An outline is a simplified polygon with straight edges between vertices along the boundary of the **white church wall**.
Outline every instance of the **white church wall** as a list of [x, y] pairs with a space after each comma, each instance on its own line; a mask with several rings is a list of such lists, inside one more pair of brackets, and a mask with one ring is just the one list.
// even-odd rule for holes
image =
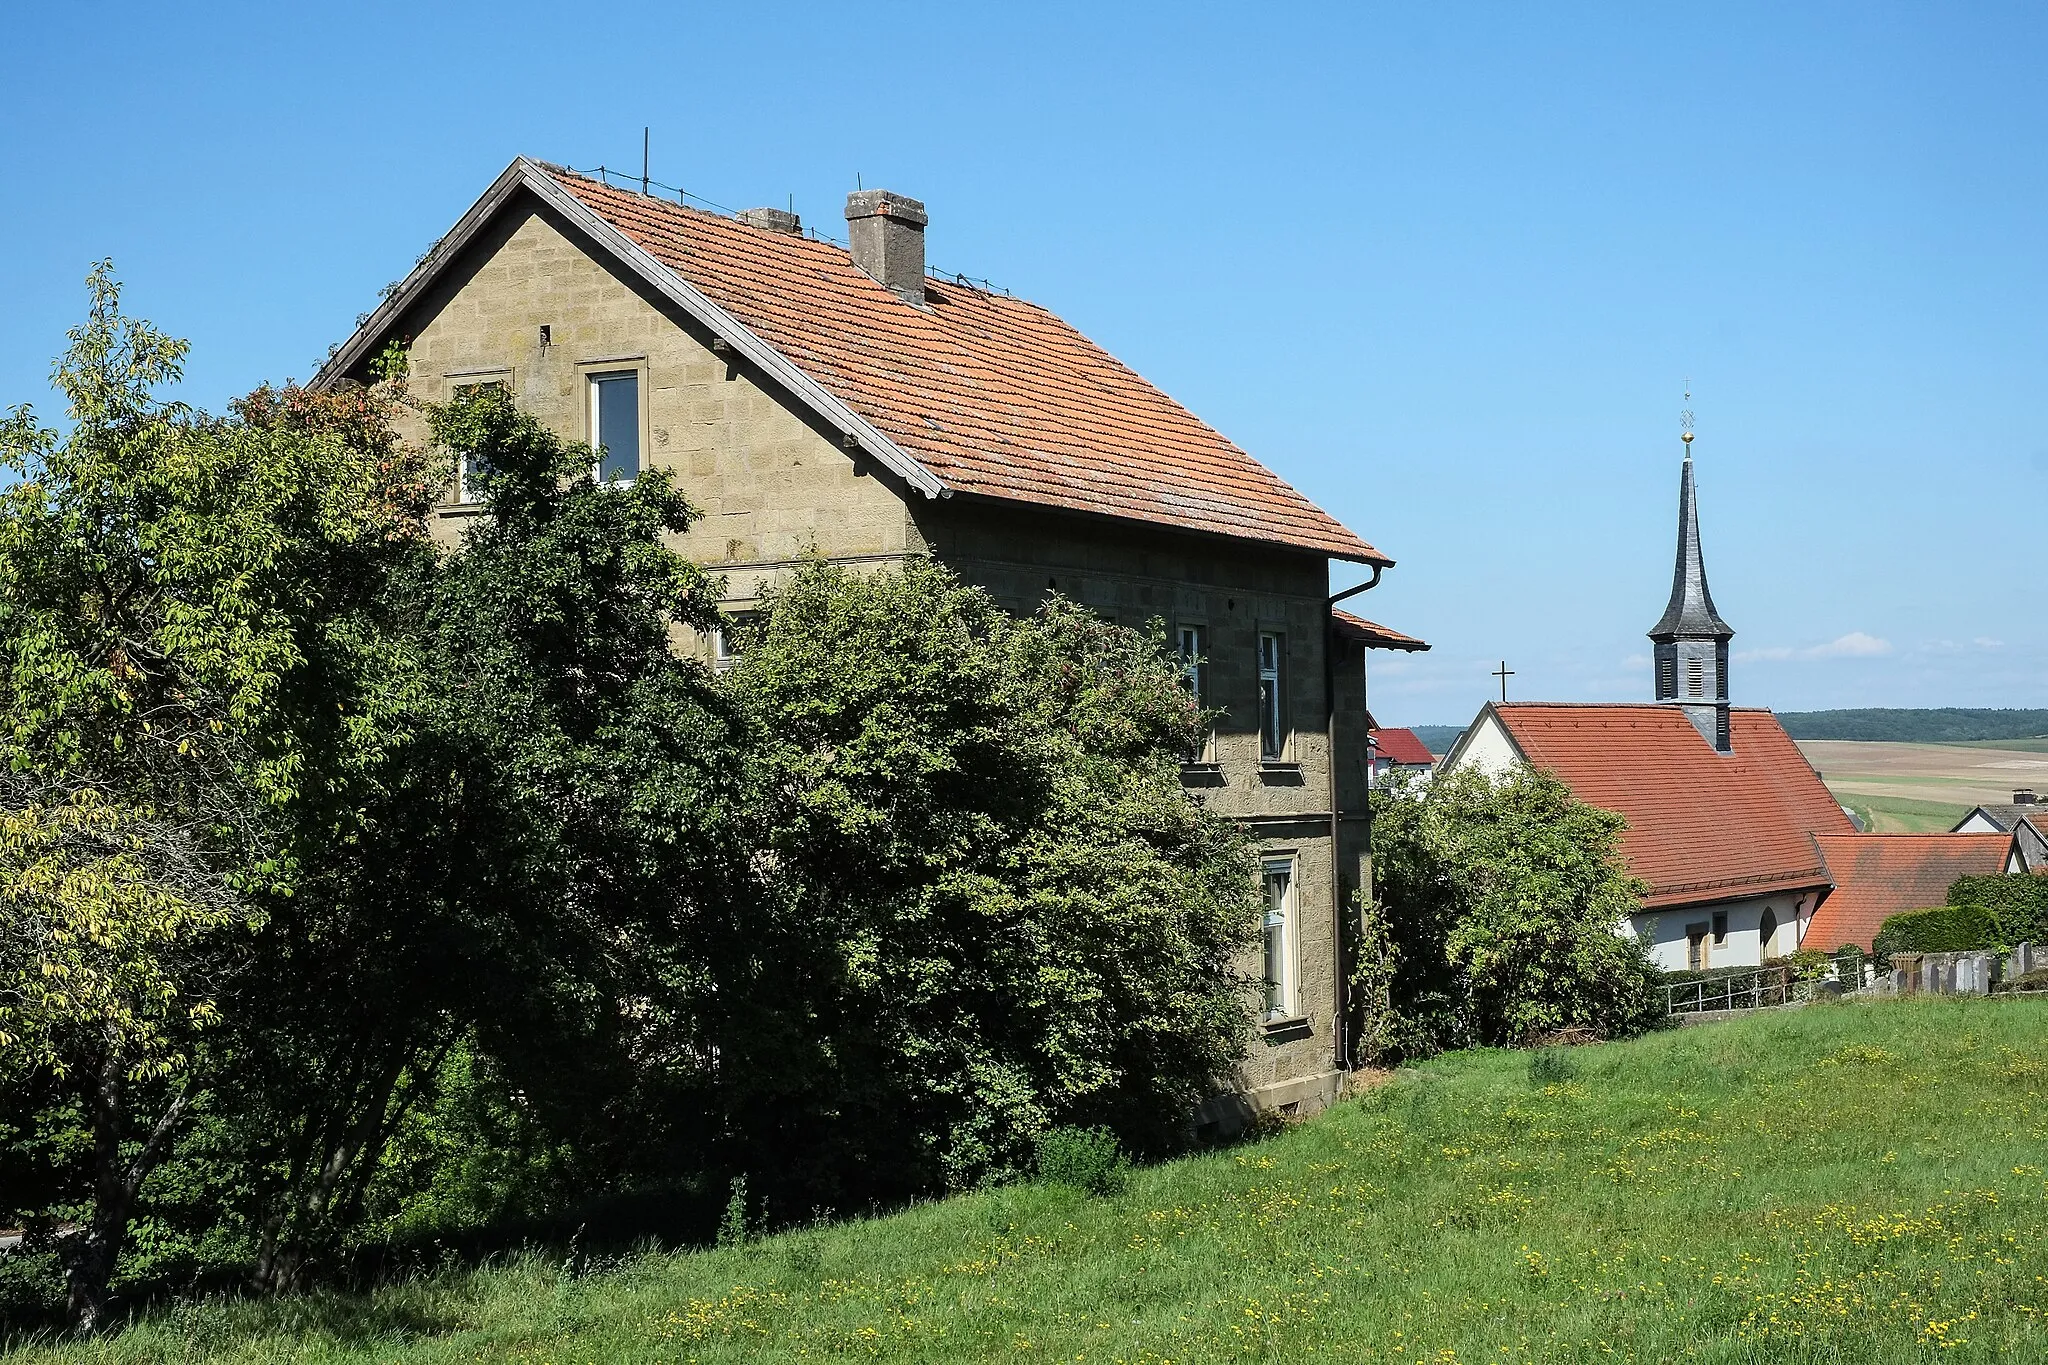
[[[1795, 949], [1798, 898], [1780, 895], [1700, 906], [1648, 911], [1630, 917], [1631, 928], [1661, 970], [1676, 971], [1689, 969], [1689, 926], [1707, 925], [1707, 967], [1761, 966], [1767, 956], [1786, 956]], [[1766, 910], [1773, 913], [1776, 923], [1769, 949], [1759, 935]], [[1726, 932], [1718, 941], [1712, 933], [1715, 915], [1726, 915]]]
[[[1460, 742], [1455, 758], [1456, 768], [1477, 767], [1491, 778], [1497, 778], [1520, 761], [1520, 756], [1504, 727], [1493, 713], [1489, 711], [1481, 715]], [[1446, 757], [1447, 770], [1453, 759]]]

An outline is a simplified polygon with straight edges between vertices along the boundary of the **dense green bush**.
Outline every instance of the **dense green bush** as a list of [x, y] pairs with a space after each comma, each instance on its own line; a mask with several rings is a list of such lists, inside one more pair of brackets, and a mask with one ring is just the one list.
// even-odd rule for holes
[[1033, 618], [1015, 619], [939, 565], [915, 561], [896, 573], [856, 574], [819, 562], [800, 567], [767, 594], [724, 689], [754, 722], [748, 823], [762, 851], [743, 944], [758, 976], [719, 1011], [720, 1109], [735, 1140], [728, 1162], [753, 1174], [758, 1192], [787, 1209], [921, 1195], [1027, 1171], [1033, 1134], [1059, 1124], [1103, 1125], [1139, 1154], [1163, 1154], [1183, 1141], [1187, 1116], [1246, 1046], [1251, 996], [1234, 964], [1257, 924], [1256, 867], [1243, 831], [1188, 799], [1179, 768], [1202, 723], [1162, 632], [1124, 629], [1057, 598]]
[[1470, 1044], [1519, 1045], [1575, 1028], [1602, 1037], [1626, 1036], [1647, 1027], [1662, 1012], [1659, 975], [1638, 940], [1617, 931], [1640, 903], [1642, 884], [1629, 878], [1618, 851], [1622, 817], [1580, 802], [1551, 774], [1518, 767], [1495, 782], [1475, 768], [1438, 776], [1424, 788], [1397, 776], [1375, 789], [1372, 843], [1381, 903], [1367, 908], [1354, 977], [1362, 1016], [1357, 1034], [1362, 1056], [1390, 1060]]
[[2004, 947], [2021, 942], [2048, 942], [2048, 877], [2025, 873], [1959, 877], [1950, 887], [1945, 904], [1980, 910], [1993, 921], [1997, 942]]
[[1127, 1182], [1128, 1164], [1113, 1133], [1107, 1129], [1063, 1126], [1040, 1133], [1035, 1144], [1035, 1165], [1039, 1178], [1093, 1195], [1115, 1194]]
[[1995, 948], [2000, 943], [1997, 926], [1989, 914], [1977, 907], [1943, 906], [1905, 912], [1887, 918], [1873, 937], [1873, 954], [1882, 970], [1889, 970], [1891, 957], [1896, 953], [1962, 952]]

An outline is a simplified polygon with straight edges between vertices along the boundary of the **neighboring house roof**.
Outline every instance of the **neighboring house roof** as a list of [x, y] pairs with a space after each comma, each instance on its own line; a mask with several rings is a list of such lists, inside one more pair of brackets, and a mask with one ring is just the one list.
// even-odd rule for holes
[[847, 249], [615, 188], [521, 157], [322, 370], [320, 382], [354, 371], [395, 325], [405, 305], [517, 191], [524, 188], [806, 402], [830, 423], [928, 496], [979, 495], [1257, 541], [1360, 562], [1389, 565], [1387, 558], [1221, 435], [1042, 306], [929, 277], [921, 310], [856, 268]]
[[2020, 820], [2027, 819], [2038, 829], [2043, 828], [2043, 821], [2048, 819], [2048, 806], [2040, 803], [2001, 803], [1977, 806], [1952, 828], [1951, 832], [1958, 832], [1980, 814], [1999, 831], [2008, 832], [2014, 831]]
[[1431, 647], [1427, 642], [1357, 616], [1341, 609], [1333, 608], [1331, 613], [1338, 636], [1363, 644], [1367, 647], [1413, 652], [1428, 651]]
[[1964, 875], [1992, 875], [2005, 871], [2012, 853], [2013, 835], [1996, 833], [1956, 834], [1859, 833], [1817, 835], [1815, 840], [1835, 886], [1812, 917], [1800, 945], [1829, 952], [1851, 942], [1870, 949], [1873, 936], [1886, 918], [1906, 911], [1943, 905], [1953, 880]]
[[1379, 757], [1400, 765], [1427, 766], [1434, 762], [1434, 756], [1412, 731], [1406, 728], [1377, 728], [1371, 731], [1371, 738]]
[[[1769, 710], [1731, 707], [1732, 752], [1717, 753], [1679, 707], [1653, 704], [1489, 703], [1480, 716], [1494, 715], [1525, 762], [1562, 778], [1580, 801], [1620, 813], [1629, 823], [1620, 843], [1631, 874], [1649, 883], [1645, 909], [1667, 908], [1827, 885], [1829, 880], [1810, 836], [1852, 832], [1855, 827]], [[1451, 765], [1483, 726], [1475, 722], [1446, 761]]]

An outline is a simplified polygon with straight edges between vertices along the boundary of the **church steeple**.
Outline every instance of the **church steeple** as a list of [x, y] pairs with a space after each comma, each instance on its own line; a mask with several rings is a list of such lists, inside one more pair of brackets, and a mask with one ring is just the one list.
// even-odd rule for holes
[[1680, 482], [1677, 553], [1671, 595], [1663, 616], [1648, 634], [1654, 644], [1657, 701], [1681, 706], [1705, 739], [1721, 752], [1731, 751], [1727, 678], [1729, 642], [1735, 632], [1717, 615], [1708, 587], [1701, 548], [1691, 451], [1691, 413], [1683, 414], [1685, 451]]

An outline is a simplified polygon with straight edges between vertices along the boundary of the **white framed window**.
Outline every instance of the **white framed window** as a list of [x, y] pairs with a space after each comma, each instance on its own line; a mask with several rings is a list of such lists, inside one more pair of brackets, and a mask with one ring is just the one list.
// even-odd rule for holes
[[[1178, 651], [1183, 673], [1184, 683], [1198, 708], [1206, 705], [1207, 652], [1204, 627], [1198, 624], [1181, 624], [1178, 629]], [[1207, 759], [1210, 749], [1210, 737], [1205, 733], [1189, 756], [1191, 762], [1202, 762]]]
[[[483, 495], [479, 476], [489, 472], [489, 463], [482, 457], [459, 451], [456, 458], [456, 502], [466, 505], [480, 502]], [[485, 387], [493, 387], [503, 390], [508, 388], [508, 377], [501, 372], [495, 372], [489, 377], [464, 378], [455, 380], [451, 383], [452, 396], [458, 396]]]
[[641, 469], [641, 375], [637, 369], [590, 372], [586, 379], [590, 428], [588, 440], [596, 454], [592, 475], [599, 484], [631, 483]]
[[1263, 862], [1262, 875], [1264, 898], [1262, 929], [1263, 1020], [1270, 1022], [1296, 1017], [1296, 923], [1295, 866], [1293, 858], [1269, 858]]
[[754, 623], [754, 612], [734, 612], [726, 615], [712, 633], [713, 666], [715, 671], [724, 672], [733, 667], [739, 659], [743, 646], [744, 636]]
[[1285, 723], [1285, 636], [1276, 632], [1260, 632], [1258, 639], [1258, 661], [1261, 755], [1265, 761], [1278, 761], [1285, 757], [1288, 735]]

